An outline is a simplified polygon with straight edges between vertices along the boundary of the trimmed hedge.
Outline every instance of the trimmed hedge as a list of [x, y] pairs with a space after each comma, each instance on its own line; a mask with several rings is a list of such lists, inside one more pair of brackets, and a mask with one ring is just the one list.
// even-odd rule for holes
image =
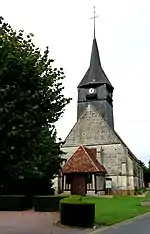
[[95, 218], [95, 205], [94, 203], [90, 203], [86, 201], [83, 201], [82, 198], [65, 198], [67, 199], [63, 199], [60, 203], [60, 218], [61, 224], [71, 226], [85, 227], [89, 227], [93, 226]]
[[22, 195], [0, 195], [0, 210], [3, 211], [23, 211], [27, 209], [28, 209], [28, 202], [26, 198], [26, 196]]
[[63, 200], [61, 199], [68, 197], [66, 196], [57, 196], [53, 195], [55, 196], [35, 196], [33, 202], [34, 210], [36, 211], [51, 212], [55, 212], [59, 211], [59, 204], [60, 200]]

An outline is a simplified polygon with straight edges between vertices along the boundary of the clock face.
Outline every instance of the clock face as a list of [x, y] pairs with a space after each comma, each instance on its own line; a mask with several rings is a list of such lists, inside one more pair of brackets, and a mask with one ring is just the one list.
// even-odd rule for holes
[[90, 88], [89, 91], [90, 94], [93, 94], [94, 92], [94, 88]]

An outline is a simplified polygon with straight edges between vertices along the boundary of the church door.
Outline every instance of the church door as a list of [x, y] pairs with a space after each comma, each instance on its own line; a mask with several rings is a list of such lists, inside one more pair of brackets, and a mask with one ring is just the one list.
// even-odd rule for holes
[[71, 188], [71, 194], [74, 195], [86, 195], [87, 191], [87, 189], [86, 178], [84, 174], [74, 174], [72, 179]]

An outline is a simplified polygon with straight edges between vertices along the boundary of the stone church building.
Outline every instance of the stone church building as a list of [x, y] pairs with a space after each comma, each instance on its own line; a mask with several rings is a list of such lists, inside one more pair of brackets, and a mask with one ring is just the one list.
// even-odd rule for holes
[[[69, 175], [73, 173], [88, 173], [86, 188], [87, 194], [103, 194], [109, 192], [116, 194], [120, 194], [129, 195], [134, 193], [135, 187], [143, 187], [143, 171], [140, 166], [140, 162], [123, 141], [114, 128], [113, 105], [113, 93], [114, 89], [107, 77], [102, 67], [99, 55], [99, 53], [96, 39], [94, 35], [90, 63], [90, 65], [85, 75], [78, 86], [77, 117], [77, 121], [69, 133], [65, 140], [65, 144], [63, 145], [62, 150], [67, 153], [64, 157], [66, 158], [66, 162], [62, 169], [62, 175], [61, 186], [62, 192], [71, 192], [71, 181]], [[91, 167], [91, 173], [87, 169]], [[88, 158], [88, 163], [86, 163], [86, 158]]]

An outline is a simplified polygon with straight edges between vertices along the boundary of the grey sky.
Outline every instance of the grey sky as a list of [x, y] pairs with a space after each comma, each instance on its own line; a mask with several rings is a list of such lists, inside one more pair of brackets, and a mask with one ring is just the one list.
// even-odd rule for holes
[[137, 157], [146, 163], [150, 158], [150, 107], [149, 103], [150, 97], [150, 16], [149, 12], [150, 6], [150, 0], [81, 0], [72, 1], [68, 0], [46, 0], [38, 1], [28, 0], [24, 1], [16, 0], [6, 0], [1, 2], [1, 14], [15, 29], [24, 29], [27, 33], [32, 32], [35, 36], [35, 42], [41, 49], [49, 45], [51, 57], [56, 60], [55, 64], [64, 68], [66, 78], [64, 82], [65, 88], [64, 92], [66, 96], [73, 98], [73, 101], [68, 105], [64, 114], [57, 125], [58, 135], [64, 139], [76, 121], [77, 103], [77, 85], [83, 77], [89, 65], [93, 34], [93, 21], [89, 19], [93, 16], [93, 7], [95, 4], [97, 13], [100, 17], [96, 21], [96, 36], [100, 54], [101, 62], [104, 70], [114, 87], [114, 110], [115, 128], [122, 138]]

